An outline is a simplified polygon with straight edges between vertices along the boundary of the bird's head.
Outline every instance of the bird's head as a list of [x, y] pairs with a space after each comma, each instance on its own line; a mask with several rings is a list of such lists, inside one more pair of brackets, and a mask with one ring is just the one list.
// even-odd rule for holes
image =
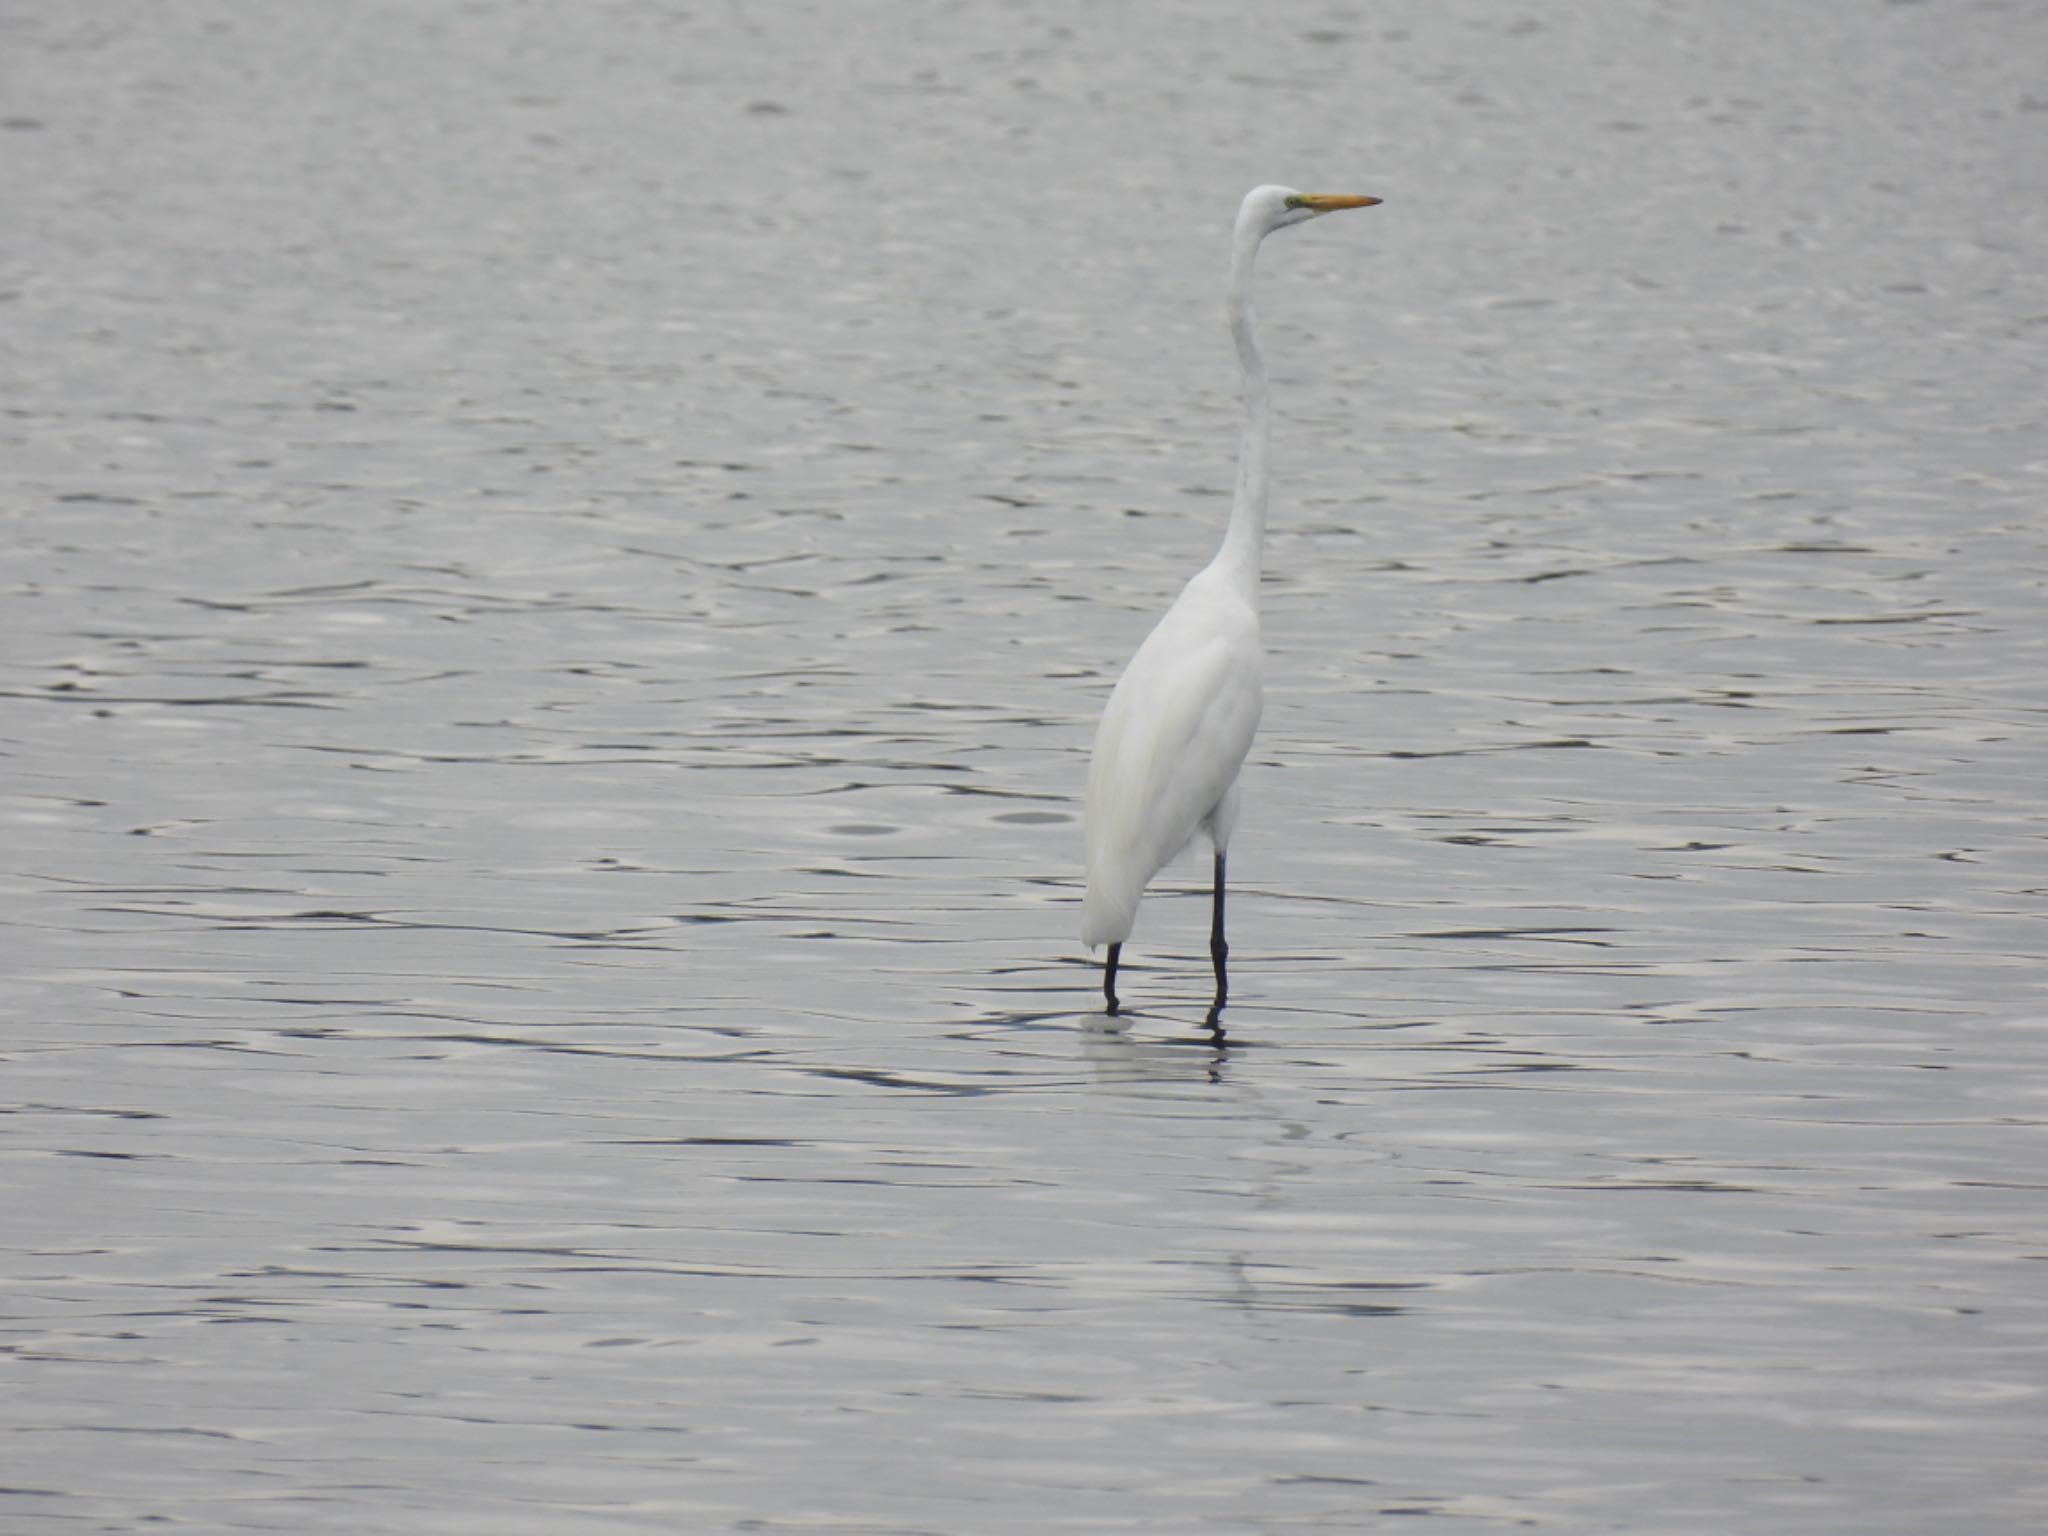
[[1249, 224], [1259, 236], [1336, 211], [1373, 206], [1382, 200], [1376, 197], [1348, 194], [1305, 193], [1285, 186], [1267, 185], [1253, 189], [1246, 197], [1239, 213], [1239, 226]]

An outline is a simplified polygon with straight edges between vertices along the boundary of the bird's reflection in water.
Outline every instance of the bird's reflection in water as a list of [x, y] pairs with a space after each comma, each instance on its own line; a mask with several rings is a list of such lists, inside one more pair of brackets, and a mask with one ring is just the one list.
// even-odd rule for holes
[[1145, 1015], [1088, 1016], [1079, 1029], [1084, 1055], [1100, 1086], [1111, 1087], [1204, 1080], [1215, 1085], [1223, 1081], [1231, 1047], [1218, 1010], [1212, 1007], [1197, 1030], [1188, 1034], [1134, 1037], [1131, 1030], [1134, 1017], [1141, 1021]]

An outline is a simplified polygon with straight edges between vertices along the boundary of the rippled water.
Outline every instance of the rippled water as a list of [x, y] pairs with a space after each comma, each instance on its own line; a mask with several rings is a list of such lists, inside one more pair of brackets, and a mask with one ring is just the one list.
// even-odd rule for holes
[[[2023, 4], [1355, 6], [215, 4], [4, 8], [6, 639], [0, 679], [7, 835], [0, 1523], [9, 1530], [926, 1532], [1428, 1530], [2024, 1532], [2044, 1519], [2043, 782], [2046, 12]], [[1127, 957], [1131, 1018], [1109, 1029], [1077, 941], [1078, 790], [1090, 728], [1115, 669], [1221, 529], [1232, 469], [1234, 385], [1217, 303], [1226, 223], [1244, 187], [1271, 178], [1388, 200], [1270, 244], [1260, 286], [1281, 417], [1267, 594], [1272, 686], [1237, 845], [1229, 1042], [1206, 1039], [1203, 868], [1156, 888]]]

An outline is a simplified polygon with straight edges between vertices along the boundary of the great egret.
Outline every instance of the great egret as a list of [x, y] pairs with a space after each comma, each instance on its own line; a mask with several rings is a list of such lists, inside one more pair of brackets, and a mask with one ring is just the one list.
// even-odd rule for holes
[[1243, 373], [1243, 430], [1234, 503], [1226, 534], [1214, 559], [1192, 578], [1131, 659], [1106, 706], [1093, 745], [1085, 808], [1086, 884], [1081, 937], [1089, 949], [1108, 943], [1103, 985], [1108, 1014], [1119, 1013], [1115, 974], [1146, 884], [1201, 830], [1214, 847], [1211, 950], [1216, 990], [1209, 1017], [1215, 1025], [1228, 996], [1224, 915], [1226, 850], [1237, 811], [1237, 779], [1261, 714], [1262, 657], [1258, 611], [1258, 587], [1269, 478], [1269, 388], [1251, 306], [1251, 280], [1257, 249], [1268, 234], [1336, 210], [1374, 206], [1381, 200], [1371, 196], [1303, 193], [1267, 184], [1248, 193], [1235, 220], [1228, 297], [1229, 322]]

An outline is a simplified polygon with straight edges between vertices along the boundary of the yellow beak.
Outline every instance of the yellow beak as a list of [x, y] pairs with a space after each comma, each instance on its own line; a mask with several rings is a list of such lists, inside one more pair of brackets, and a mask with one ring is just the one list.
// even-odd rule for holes
[[1379, 197], [1344, 194], [1305, 194], [1300, 197], [1300, 204], [1320, 214], [1347, 209], [1375, 206], [1381, 202]]

